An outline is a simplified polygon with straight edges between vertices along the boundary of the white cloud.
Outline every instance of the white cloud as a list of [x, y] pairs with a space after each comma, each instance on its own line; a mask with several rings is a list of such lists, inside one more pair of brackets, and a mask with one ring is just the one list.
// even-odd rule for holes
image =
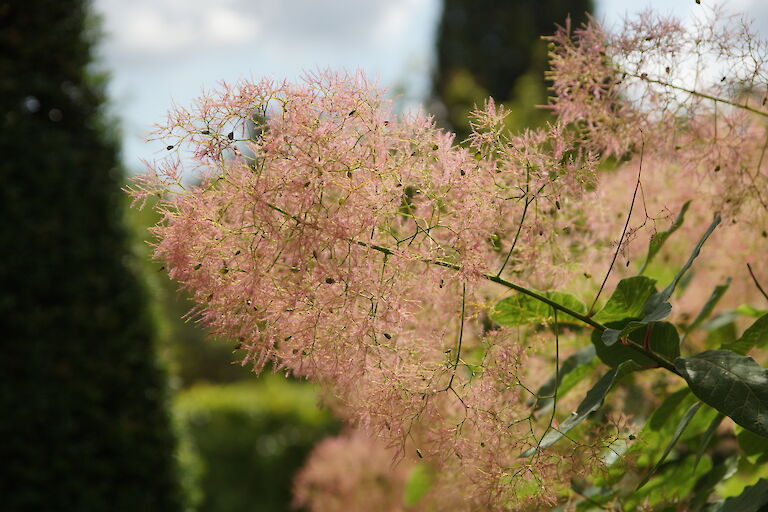
[[136, 0], [129, 2], [114, 0], [96, 0], [95, 7], [102, 14], [107, 39], [104, 44], [106, 54], [112, 58], [131, 60], [164, 60], [179, 55], [186, 55], [213, 50], [221, 50], [229, 45], [255, 43], [260, 33], [260, 23], [254, 12], [242, 9], [237, 3], [248, 3], [241, 0], [229, 1], [189, 0], [185, 1], [175, 0]]
[[380, 77], [385, 87], [402, 81], [409, 100], [418, 99], [428, 88], [434, 31], [440, 7], [440, 0], [130, 0], [93, 0], [95, 10], [102, 16], [105, 35], [100, 54], [112, 76], [109, 91], [117, 113], [123, 118], [125, 159], [130, 167], [141, 158], [153, 158], [154, 152], [141, 139], [155, 122], [162, 119], [172, 100], [186, 106], [204, 89], [215, 88], [220, 79], [231, 82], [245, 78], [258, 79], [263, 76], [296, 79], [303, 70], [329, 67], [349, 70], [362, 69], [374, 77]]
[[225, 8], [214, 11], [206, 21], [205, 26], [205, 32], [209, 39], [217, 43], [236, 44], [245, 44], [258, 38], [260, 26], [259, 22], [254, 17], [248, 16], [244, 16], [234, 10]]

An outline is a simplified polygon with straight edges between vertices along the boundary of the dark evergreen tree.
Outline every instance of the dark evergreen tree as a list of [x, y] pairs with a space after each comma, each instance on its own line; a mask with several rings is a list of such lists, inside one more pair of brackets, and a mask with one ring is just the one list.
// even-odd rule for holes
[[491, 96], [499, 103], [507, 103], [514, 108], [511, 129], [538, 124], [547, 114], [532, 109], [533, 104], [546, 103], [546, 88], [543, 75], [547, 65], [546, 46], [540, 36], [553, 33], [556, 24], [563, 24], [568, 16], [577, 24], [584, 21], [586, 12], [592, 10], [592, 0], [444, 0], [444, 8], [438, 32], [437, 49], [437, 65], [433, 89], [433, 97], [439, 104], [435, 106], [440, 121], [463, 138], [469, 133], [467, 115], [477, 103], [480, 107], [487, 97]]
[[151, 323], [145, 309], [142, 290], [131, 271], [121, 213], [120, 172], [114, 134], [104, 114], [103, 82], [92, 71], [93, 25], [86, 0], [0, 1], [0, 219], [3, 256], [0, 262], [0, 315], [3, 341], [0, 360], [0, 509], [12, 511], [173, 511], [182, 508], [174, 467], [174, 443], [166, 406], [165, 374], [155, 363]]

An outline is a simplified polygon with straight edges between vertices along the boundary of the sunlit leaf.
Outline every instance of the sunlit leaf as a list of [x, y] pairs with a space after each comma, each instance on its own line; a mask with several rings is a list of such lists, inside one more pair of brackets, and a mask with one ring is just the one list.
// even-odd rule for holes
[[[491, 312], [490, 317], [496, 323], [503, 326], [509, 326], [533, 324], [550, 323], [554, 321], [553, 308], [546, 303], [524, 294], [519, 293], [501, 300], [496, 304]], [[561, 292], [551, 291], [549, 292], [538, 292], [543, 296], [581, 314], [586, 314], [587, 308], [585, 304], [571, 294]], [[565, 323], [581, 323], [578, 319], [558, 311], [558, 321]]]
[[688, 409], [679, 422], [662, 455], [638, 485], [636, 489], [639, 489], [645, 485], [656, 472], [677, 443], [685, 429], [703, 404], [701, 402], [697, 402]]
[[726, 416], [722, 413], [718, 413], [712, 420], [709, 425], [703, 436], [696, 453], [696, 463], [697, 465], [701, 458], [711, 441], [717, 429], [722, 422]]
[[741, 304], [732, 311], [740, 315], [747, 316], [755, 317], [756, 318], [764, 315], [768, 313], [768, 310], [757, 309], [750, 305], [746, 304]]
[[738, 496], [729, 498], [725, 500], [709, 505], [704, 512], [759, 512], [765, 510], [764, 506], [768, 505], [768, 479], [760, 479], [756, 484], [746, 487], [742, 493]]
[[410, 472], [405, 485], [403, 498], [404, 504], [408, 507], [414, 506], [429, 489], [432, 483], [432, 476], [427, 465], [423, 464], [417, 464]]
[[667, 396], [660, 406], [656, 408], [647, 424], [648, 428], [655, 431], [658, 431], [665, 425], [672, 414], [676, 410], [683, 404], [685, 399], [690, 395], [690, 388], [685, 387]]
[[768, 438], [755, 434], [750, 431], [736, 426], [736, 438], [743, 453], [752, 464], [764, 463], [768, 457]]
[[627, 319], [639, 319], [643, 317], [643, 307], [650, 296], [656, 292], [655, 284], [656, 280], [643, 276], [636, 276], [628, 278], [622, 279], [605, 305], [594, 317], [595, 320], [603, 323], [617, 321]]
[[693, 496], [690, 502], [690, 510], [697, 511], [703, 508], [719, 483], [733, 476], [738, 471], [739, 455], [733, 455], [728, 457], [721, 463], [715, 465], [705, 474], [700, 477], [695, 486], [692, 492]]

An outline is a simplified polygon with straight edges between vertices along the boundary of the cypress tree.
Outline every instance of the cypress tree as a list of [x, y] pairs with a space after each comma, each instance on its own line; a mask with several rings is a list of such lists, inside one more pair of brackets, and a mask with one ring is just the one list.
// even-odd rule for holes
[[131, 272], [121, 211], [120, 172], [114, 131], [104, 113], [104, 81], [92, 71], [93, 20], [88, 16], [88, 0], [30, 0], [0, 3], [0, 203], [3, 256], [0, 260], [0, 313], [3, 341], [0, 355], [0, 507], [5, 510], [154, 511], [172, 512], [182, 507], [174, 469], [174, 443], [166, 408], [165, 374], [155, 361], [151, 326], [138, 280]]
[[540, 36], [553, 33], [557, 24], [563, 24], [569, 15], [575, 25], [585, 20], [585, 12], [592, 10], [592, 0], [443, 0], [444, 6], [437, 37], [437, 65], [434, 79], [433, 96], [439, 120], [447, 127], [452, 128], [462, 139], [470, 133], [467, 115], [476, 105], [481, 106], [489, 95], [499, 103], [505, 103], [513, 107], [511, 128], [520, 128], [537, 124], [546, 119], [546, 113], [532, 108], [534, 104], [546, 104], [546, 88], [543, 75], [547, 65], [546, 46]]

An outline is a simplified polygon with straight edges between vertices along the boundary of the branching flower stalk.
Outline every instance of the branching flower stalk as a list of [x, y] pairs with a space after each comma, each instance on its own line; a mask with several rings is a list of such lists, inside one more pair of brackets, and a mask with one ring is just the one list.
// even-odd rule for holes
[[[371, 465], [341, 487], [378, 486], [383, 449], [398, 452], [406, 465], [429, 464], [432, 482], [422, 502], [427, 509], [514, 510], [567, 504], [573, 497], [572, 481], [608, 475], [631, 440], [629, 411], [603, 415], [592, 429], [573, 430], [629, 372], [657, 366], [690, 382], [694, 358], [679, 357], [675, 326], [664, 318], [701, 310], [700, 303], [686, 299], [698, 284], [684, 284], [658, 293], [651, 277], [662, 258], [633, 242], [653, 235], [659, 247], [674, 229], [667, 229], [672, 211], [687, 219], [675, 237], [695, 237], [718, 211], [729, 227], [714, 235], [730, 250], [726, 258], [698, 258], [696, 268], [717, 278], [732, 269], [731, 259], [762, 250], [768, 214], [761, 191], [767, 190], [765, 111], [751, 105], [765, 97], [767, 49], [744, 25], [725, 25], [715, 18], [689, 33], [677, 22], [647, 14], [613, 35], [593, 22], [574, 31], [567, 25], [550, 38], [552, 109], [558, 120], [544, 128], [511, 135], [505, 128], [506, 111], [490, 100], [472, 116], [472, 135], [463, 147], [424, 114], [395, 115], [388, 99], [361, 74], [309, 73], [300, 83], [244, 82], [199, 99], [190, 109], [175, 109], [156, 133], [170, 155], [136, 180], [130, 191], [138, 201], [155, 200], [163, 219], [155, 230], [155, 256], [195, 299], [200, 320], [215, 334], [237, 340], [256, 372], [269, 363], [277, 370], [319, 382], [330, 396], [329, 402], [348, 423], [379, 438]], [[318, 448], [316, 460], [360, 466], [366, 463], [360, 434], [349, 433]], [[336, 488], [312, 460], [302, 474], [296, 500], [303, 505], [329, 502], [315, 490]], [[596, 353], [611, 369], [600, 377], [587, 372], [564, 388], [560, 386], [572, 358], [590, 366]], [[734, 278], [730, 289], [744, 297], [757, 293], [749, 280]], [[400, 470], [392, 475], [391, 489], [402, 489], [405, 478]], [[550, 396], [552, 412], [538, 413], [535, 404]], [[394, 509], [387, 492], [378, 492], [381, 509]], [[644, 274], [623, 282], [640, 258]], [[594, 385], [583, 401], [568, 390]], [[639, 191], [643, 198], [642, 219], [634, 203]], [[348, 503], [359, 503], [362, 495], [348, 491]], [[603, 290], [617, 292], [617, 300], [601, 298]], [[702, 343], [686, 331], [686, 346]], [[589, 309], [576, 296], [594, 298]], [[554, 364], [554, 384], [544, 383]], [[337, 470], [332, 479], [354, 477]], [[635, 186], [628, 214], [627, 196]], [[625, 303], [639, 296], [644, 304]]]

